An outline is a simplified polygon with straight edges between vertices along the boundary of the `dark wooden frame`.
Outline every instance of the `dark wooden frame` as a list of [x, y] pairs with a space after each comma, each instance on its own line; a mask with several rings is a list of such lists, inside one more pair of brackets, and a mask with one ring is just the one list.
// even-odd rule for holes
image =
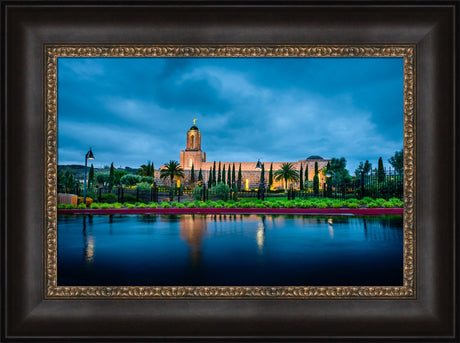
[[[454, 148], [458, 124], [455, 108], [455, 56], [458, 2], [348, 2], [206, 2], [62, 2], [43, 1], [38, 2], [2, 1], [2, 97], [1, 136], [2, 312], [2, 341], [56, 340], [105, 341], [304, 341], [456, 341], [458, 337], [456, 294], [456, 226], [455, 202], [458, 191], [457, 181], [459, 153]], [[178, 44], [219, 43], [254, 43], [417, 44], [416, 194], [417, 268], [417, 299], [413, 300], [210, 300], [84, 300], [44, 300], [43, 256], [44, 252], [44, 176], [45, 137], [43, 51], [44, 44], [86, 43], [174, 43]]]

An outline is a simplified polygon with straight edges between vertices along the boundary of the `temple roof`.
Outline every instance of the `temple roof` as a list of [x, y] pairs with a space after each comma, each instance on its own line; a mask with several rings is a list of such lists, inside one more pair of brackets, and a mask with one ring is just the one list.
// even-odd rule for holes
[[322, 159], [320, 160], [324, 159], [320, 156], [316, 155], [312, 155], [307, 158], [307, 159], [311, 160], [316, 159]]
[[190, 129], [190, 130], [194, 130], [199, 131], [198, 127], [195, 125], [193, 125]]

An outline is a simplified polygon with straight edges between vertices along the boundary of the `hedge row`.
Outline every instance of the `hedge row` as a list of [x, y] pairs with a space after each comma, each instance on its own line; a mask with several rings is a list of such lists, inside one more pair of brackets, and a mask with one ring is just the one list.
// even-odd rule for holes
[[[264, 201], [252, 199], [244, 199], [237, 202], [232, 200], [224, 201], [223, 200], [215, 201], [210, 200], [205, 202], [197, 200], [192, 202], [186, 201], [181, 203], [175, 202], [164, 202], [158, 203], [152, 202], [147, 204], [139, 202], [133, 204], [126, 202], [122, 204], [118, 203], [108, 204], [110, 203], [92, 203], [89, 208], [96, 209], [108, 209], [112, 208], [117, 209], [126, 208], [130, 209], [135, 208], [322, 208], [391, 208], [399, 208], [403, 207], [403, 202], [397, 198], [392, 198], [388, 200], [382, 199], [373, 199], [366, 197], [362, 199], [350, 199], [344, 200], [323, 198], [319, 198], [288, 200], [280, 200]], [[59, 204], [57, 208], [74, 209], [74, 205]], [[84, 204], [80, 204], [77, 208], [82, 209], [88, 208]]]

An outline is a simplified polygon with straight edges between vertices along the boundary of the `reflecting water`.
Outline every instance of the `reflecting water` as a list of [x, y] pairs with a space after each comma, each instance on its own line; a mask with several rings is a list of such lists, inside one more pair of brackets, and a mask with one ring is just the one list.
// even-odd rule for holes
[[359, 285], [402, 285], [403, 263], [403, 243], [402, 216], [364, 217], [341, 216], [325, 217], [274, 215], [132, 215], [89, 216], [58, 216], [58, 285], [154, 285], [159, 286], [182, 285], [291, 285], [320, 286]]

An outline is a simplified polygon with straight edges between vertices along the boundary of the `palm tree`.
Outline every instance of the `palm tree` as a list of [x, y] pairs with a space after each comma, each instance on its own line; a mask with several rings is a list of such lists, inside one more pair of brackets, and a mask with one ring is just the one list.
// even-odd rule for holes
[[184, 177], [184, 173], [182, 168], [179, 163], [175, 160], [170, 160], [169, 163], [163, 165], [163, 167], [160, 172], [160, 179], [164, 179], [169, 177], [171, 182], [171, 188], [173, 184], [173, 180], [175, 176], [182, 178]]
[[295, 182], [299, 181], [299, 177], [298, 173], [294, 168], [293, 164], [291, 163], [284, 163], [281, 165], [281, 169], [275, 171], [274, 173], [274, 177], [276, 181], [284, 180], [285, 182], [285, 190], [287, 189], [287, 185], [288, 181], [292, 181]]

